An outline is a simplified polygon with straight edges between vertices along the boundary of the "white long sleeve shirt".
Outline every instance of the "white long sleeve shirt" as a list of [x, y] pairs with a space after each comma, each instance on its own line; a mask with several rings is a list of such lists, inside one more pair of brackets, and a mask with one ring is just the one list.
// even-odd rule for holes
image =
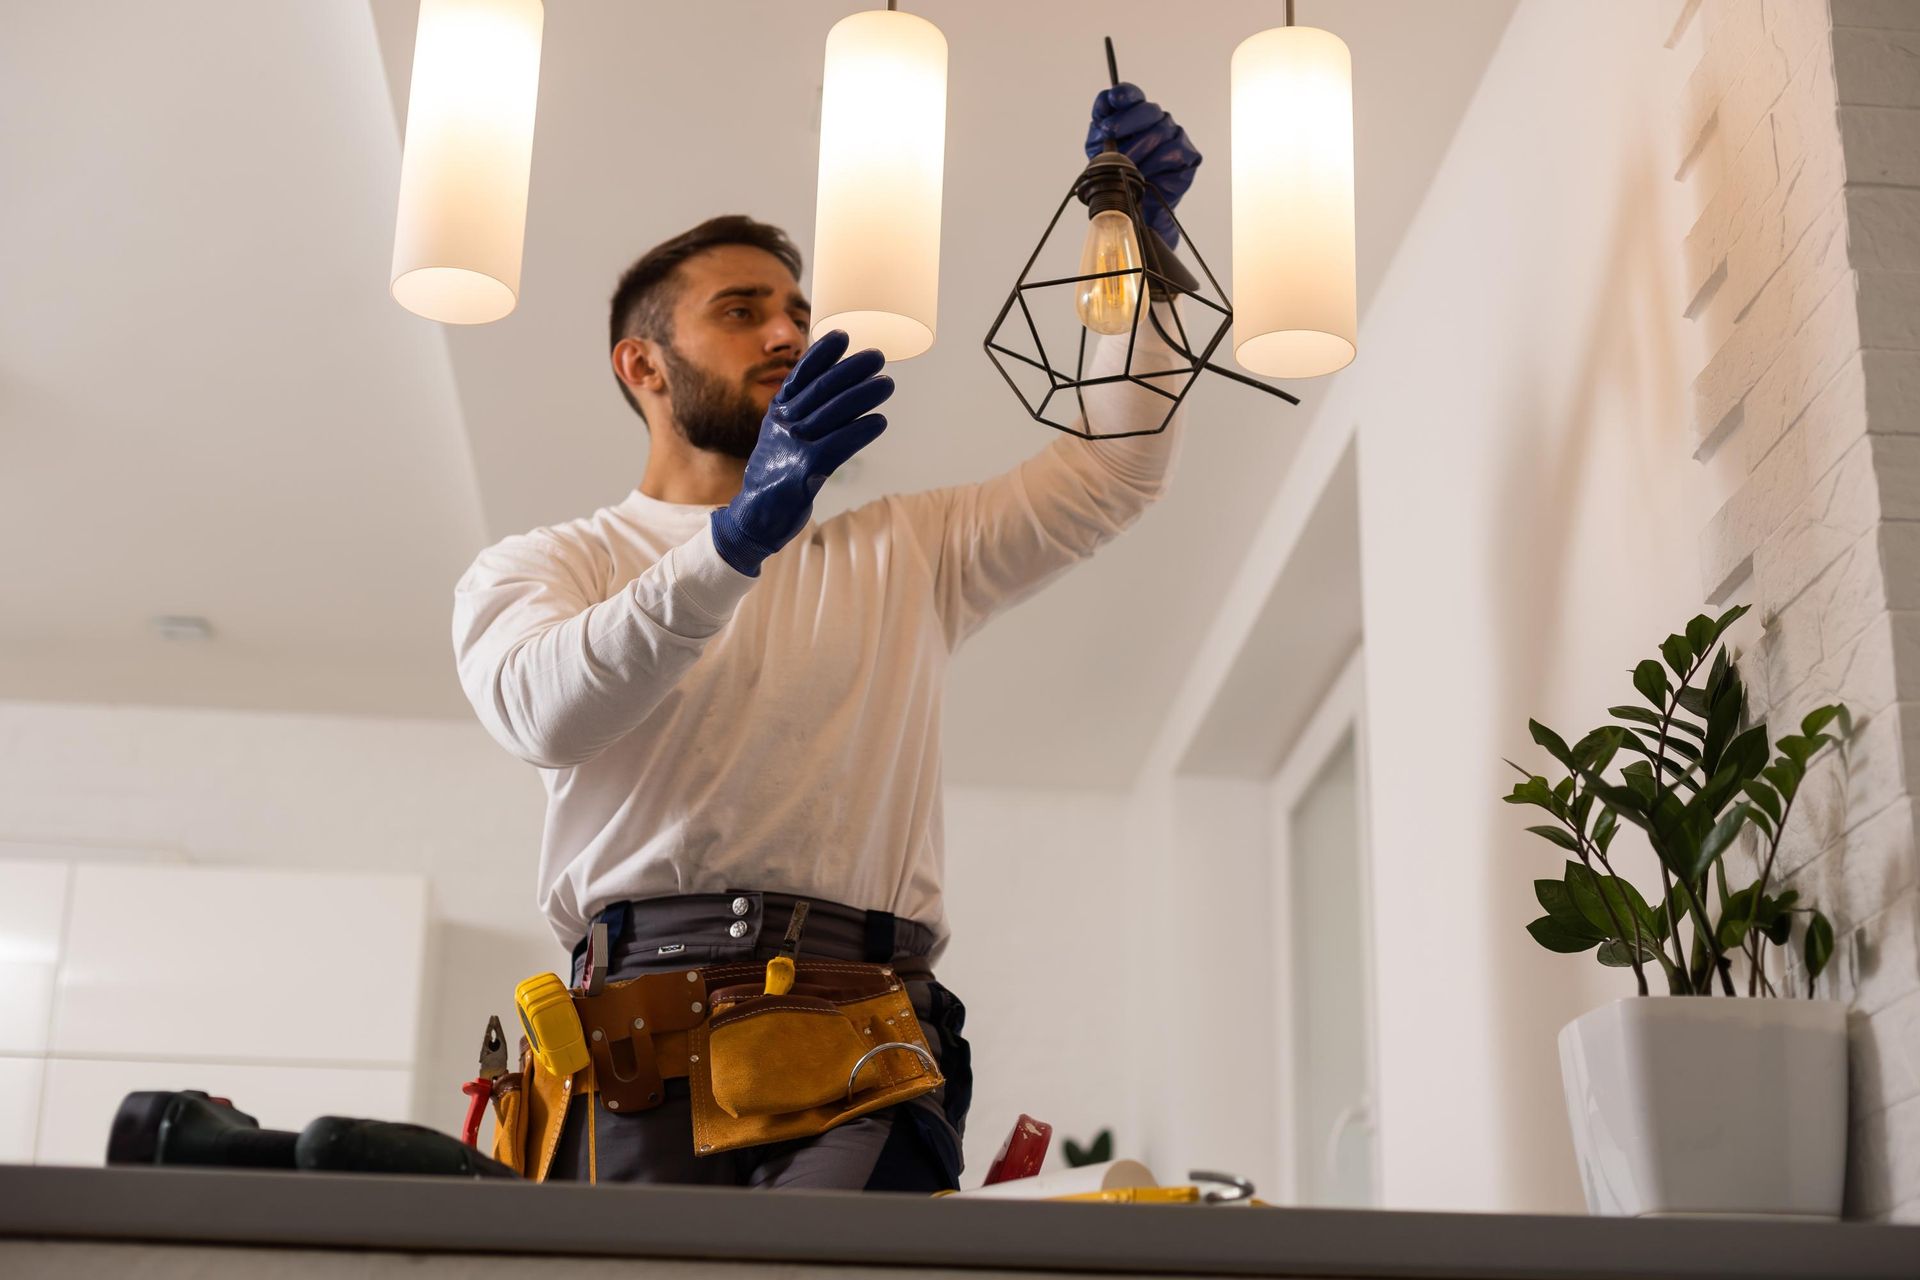
[[[589, 517], [508, 538], [482, 552], [456, 585], [452, 630], [460, 680], [483, 725], [507, 750], [541, 770], [549, 797], [538, 874], [538, 901], [561, 945], [573, 946], [598, 911], [619, 900], [741, 889], [779, 891], [891, 912], [932, 926], [944, 947], [941, 710], [948, 660], [967, 635], [1121, 533], [1163, 492], [1178, 447], [1179, 419], [1162, 434], [1095, 443], [1064, 435], [1014, 469], [984, 482], [880, 499], [822, 522], [811, 522], [751, 578], [723, 562], [710, 538], [710, 506], [670, 504], [636, 491]], [[1168, 400], [1121, 382], [1087, 390], [1087, 405], [1100, 431], [1152, 427], [1167, 413]], [[1143, 330], [1133, 368], [1170, 368], [1175, 357]], [[1101, 341], [1094, 366], [1118, 370], [1125, 337]]]

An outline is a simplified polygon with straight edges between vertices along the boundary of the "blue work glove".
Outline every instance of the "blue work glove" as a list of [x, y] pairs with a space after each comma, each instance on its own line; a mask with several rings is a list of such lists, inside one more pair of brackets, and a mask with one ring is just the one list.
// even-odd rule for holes
[[748, 576], [759, 576], [761, 563], [803, 530], [811, 514], [812, 501], [830, 474], [884, 431], [887, 418], [872, 411], [892, 394], [894, 381], [880, 372], [886, 359], [873, 348], [845, 357], [849, 336], [835, 329], [814, 343], [791, 369], [763, 419], [756, 445], [748, 460], [740, 492], [727, 507], [714, 510], [710, 523], [716, 548], [727, 563]]
[[1190, 187], [1202, 157], [1177, 122], [1157, 104], [1147, 100], [1139, 86], [1124, 82], [1095, 95], [1085, 149], [1090, 160], [1111, 141], [1137, 166], [1150, 185], [1142, 201], [1142, 219], [1172, 247], [1178, 246], [1179, 236], [1169, 210]]

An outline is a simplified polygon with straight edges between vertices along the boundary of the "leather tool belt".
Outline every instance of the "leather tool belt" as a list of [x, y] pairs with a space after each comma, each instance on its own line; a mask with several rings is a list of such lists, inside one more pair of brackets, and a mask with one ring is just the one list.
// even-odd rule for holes
[[588, 1095], [615, 1115], [631, 1115], [663, 1104], [666, 1080], [687, 1077], [692, 1105], [692, 1139], [698, 1155], [817, 1135], [859, 1116], [918, 1097], [945, 1083], [913, 1010], [905, 980], [932, 976], [923, 960], [903, 960], [890, 964], [796, 958], [793, 985], [781, 994], [766, 994], [767, 962], [745, 961], [659, 973], [606, 983], [597, 994], [572, 994], [591, 1054], [590, 1064], [566, 1079], [555, 1079], [523, 1045], [520, 1067], [496, 1084], [494, 1157], [536, 1181], [548, 1177], [571, 1098]]

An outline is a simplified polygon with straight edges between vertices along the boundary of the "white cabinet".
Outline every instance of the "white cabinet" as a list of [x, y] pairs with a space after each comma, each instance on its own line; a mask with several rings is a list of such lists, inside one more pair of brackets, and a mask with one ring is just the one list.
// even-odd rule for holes
[[69, 867], [61, 862], [0, 862], [0, 1054], [40, 1055], [46, 1052], [53, 1001], [54, 984], [68, 889]]
[[0, 1057], [0, 1163], [31, 1163], [34, 1157], [37, 1118], [36, 1100], [41, 1097], [44, 1060], [34, 1057]]
[[0, 1018], [0, 1155], [0, 1162], [101, 1163], [112, 1114], [128, 1091], [198, 1088], [225, 1097], [269, 1127], [298, 1128], [322, 1113], [406, 1120], [417, 1048], [428, 915], [427, 888], [421, 877], [52, 861], [0, 863]]
[[243, 871], [216, 868], [82, 865], [74, 868], [72, 919], [68, 930], [49, 1052], [56, 1057], [99, 1056], [251, 1062], [260, 1060], [401, 1065], [412, 1061], [418, 1022], [426, 886], [418, 877]]

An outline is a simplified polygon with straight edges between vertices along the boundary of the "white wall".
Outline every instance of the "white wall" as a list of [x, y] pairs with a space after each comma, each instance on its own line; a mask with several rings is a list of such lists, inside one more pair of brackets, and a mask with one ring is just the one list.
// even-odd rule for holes
[[1696, 368], [1676, 264], [1688, 211], [1674, 173], [1672, 113], [1691, 61], [1663, 47], [1674, 5], [1582, 5], [1532, 0], [1520, 6], [1361, 335], [1363, 373], [1343, 385], [1322, 411], [1358, 422], [1379, 977], [1382, 1175], [1386, 1204], [1575, 1211], [1582, 1203], [1568, 1146], [1554, 1037], [1563, 1022], [1608, 997], [1633, 991], [1619, 973], [1540, 950], [1523, 930], [1537, 911], [1530, 880], [1557, 874], [1561, 859], [1496, 798], [1512, 784], [1502, 756], [1545, 764], [1527, 736], [1527, 717], [1581, 733], [1632, 692], [1625, 671], [1702, 605], [1694, 543], [1713, 501], [1691, 457], [1688, 382]]
[[1132, 1064], [1152, 1035], [1129, 1018], [1125, 966], [1128, 945], [1139, 925], [1127, 915], [1124, 794], [1115, 791], [955, 787], [946, 794], [948, 907], [954, 938], [938, 974], [968, 1005], [967, 1037], [973, 1048], [976, 1086], [966, 1143], [966, 1186], [979, 1182], [1021, 1111], [1055, 1126], [1051, 1163], [1060, 1165], [1066, 1138], [1086, 1145], [1102, 1127], [1114, 1128], [1117, 1153], [1140, 1149], [1131, 1106]]
[[[1377, 981], [1381, 1196], [1388, 1208], [1578, 1211], [1582, 1204], [1566, 1133], [1554, 1039], [1565, 1020], [1632, 987], [1590, 961], [1541, 952], [1526, 934], [1535, 875], [1557, 875], [1559, 860], [1499, 798], [1512, 780], [1501, 757], [1533, 760], [1527, 717], [1580, 732], [1630, 692], [1625, 670], [1701, 605], [1694, 538], [1714, 504], [1707, 475], [1690, 461], [1688, 380], [1699, 363], [1683, 313], [1677, 257], [1687, 221], [1670, 117], [1693, 58], [1662, 48], [1679, 6], [1522, 0], [1361, 329], [1357, 363], [1328, 383], [1302, 387], [1313, 413], [1299, 457], [1335, 456], [1346, 433], [1357, 436]], [[1183, 1098], [1189, 1078], [1171, 1063], [1141, 1093], [1156, 1152], [1234, 1151], [1250, 1112]], [[1226, 887], [1252, 848], [1184, 848], [1179, 833], [1154, 834], [1152, 799], [1143, 800], [1143, 912], [1193, 872], [1154, 865], [1174, 849], [1210, 862], [1203, 874]], [[1159, 1000], [1195, 990], [1224, 962], [1248, 962], [1248, 942], [1191, 905], [1171, 930], [1213, 951], [1161, 981]], [[1247, 562], [1298, 524], [1317, 493], [1276, 485], [1276, 504]], [[1163, 741], [1142, 795], [1168, 787], [1183, 744]], [[1176, 707], [1171, 728], [1199, 723], [1201, 709]], [[1232, 646], [1209, 646], [1215, 662], [1233, 662]], [[1218, 1021], [1230, 1003], [1214, 996], [1207, 1015]], [[1188, 694], [1210, 698], [1204, 678]]]
[[559, 953], [533, 908], [533, 881], [542, 799], [538, 778], [494, 746], [476, 724], [197, 710], [0, 702], [0, 857], [167, 861], [283, 868], [410, 872], [428, 877], [432, 920], [412, 1111], [416, 1120], [455, 1129], [465, 1108], [457, 1084], [474, 1073], [481, 1030], [489, 1013], [509, 1013], [512, 984], [537, 969], [556, 967]]
[[[406, 871], [428, 877], [432, 920], [413, 1112], [417, 1121], [455, 1130], [466, 1105], [457, 1087], [474, 1073], [479, 1036], [489, 1014], [511, 1015], [511, 988], [522, 977], [565, 961], [534, 906], [534, 878], [545, 795], [534, 771], [505, 754], [476, 726], [461, 722], [0, 702], [0, 858], [137, 859], [271, 867]], [[939, 972], [967, 1003], [978, 1081], [968, 1145], [970, 1180], [977, 1181], [1021, 1110], [1084, 1142], [1105, 1125], [1126, 1131], [1126, 1078], [1112, 1067], [1131, 1039], [1118, 1011], [1125, 996], [1110, 967], [1124, 927], [1120, 854], [1123, 826], [1116, 793], [959, 788], [948, 791], [950, 910], [957, 936]]]

